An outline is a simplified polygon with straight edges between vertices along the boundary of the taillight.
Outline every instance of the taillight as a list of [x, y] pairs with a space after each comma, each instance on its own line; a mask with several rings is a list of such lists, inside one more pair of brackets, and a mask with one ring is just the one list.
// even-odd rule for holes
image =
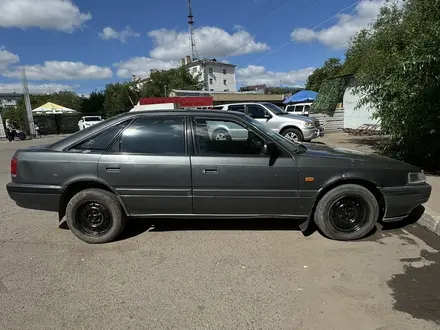
[[15, 177], [17, 174], [17, 158], [15, 157], [14, 156], [11, 160], [11, 175]]

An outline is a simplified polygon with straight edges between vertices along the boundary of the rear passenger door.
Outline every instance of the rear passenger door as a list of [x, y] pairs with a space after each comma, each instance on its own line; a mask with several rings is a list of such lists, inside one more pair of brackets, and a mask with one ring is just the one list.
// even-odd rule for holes
[[98, 173], [100, 178], [116, 189], [124, 202], [131, 216], [178, 214], [188, 214], [192, 213], [190, 160], [186, 150], [185, 116], [141, 116], [125, 129], [109, 150], [101, 156], [98, 166]]

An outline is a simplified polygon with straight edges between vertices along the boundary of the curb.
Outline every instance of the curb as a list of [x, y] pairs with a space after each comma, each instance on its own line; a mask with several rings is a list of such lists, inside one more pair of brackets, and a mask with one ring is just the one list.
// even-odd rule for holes
[[423, 207], [425, 207], [425, 211], [422, 216], [419, 220], [418, 223], [429, 230], [440, 236], [440, 214], [438, 213], [426, 206]]

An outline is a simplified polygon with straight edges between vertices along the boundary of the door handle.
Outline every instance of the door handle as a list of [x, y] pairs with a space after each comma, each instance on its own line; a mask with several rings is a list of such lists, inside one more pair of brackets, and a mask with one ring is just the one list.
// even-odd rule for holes
[[210, 168], [202, 168], [202, 172], [205, 174], [214, 174], [218, 172], [218, 171], [217, 167], [214, 167]]
[[106, 165], [105, 169], [107, 173], [108, 172], [119, 172], [120, 170], [120, 166], [119, 164], [115, 164], [113, 165]]

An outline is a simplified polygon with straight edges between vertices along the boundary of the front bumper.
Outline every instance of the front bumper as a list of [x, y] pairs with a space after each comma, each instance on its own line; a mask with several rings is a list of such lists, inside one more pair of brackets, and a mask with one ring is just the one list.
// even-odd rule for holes
[[311, 140], [316, 138], [319, 137], [320, 131], [318, 128], [314, 128], [312, 129], [303, 129], [302, 132], [304, 140], [305, 141], [311, 141]]
[[58, 211], [58, 209], [60, 198], [63, 192], [63, 188], [56, 186], [39, 185], [27, 184], [21, 184], [11, 182], [7, 184], [6, 188], [10, 198], [16, 202], [17, 206], [24, 208], [49, 211]]
[[383, 222], [389, 222], [398, 221], [403, 219], [409, 215], [415, 208], [427, 202], [430, 198], [432, 187], [426, 183], [425, 184], [415, 185], [410, 185], [398, 187], [391, 187], [383, 188], [382, 191], [385, 200], [386, 208]]

